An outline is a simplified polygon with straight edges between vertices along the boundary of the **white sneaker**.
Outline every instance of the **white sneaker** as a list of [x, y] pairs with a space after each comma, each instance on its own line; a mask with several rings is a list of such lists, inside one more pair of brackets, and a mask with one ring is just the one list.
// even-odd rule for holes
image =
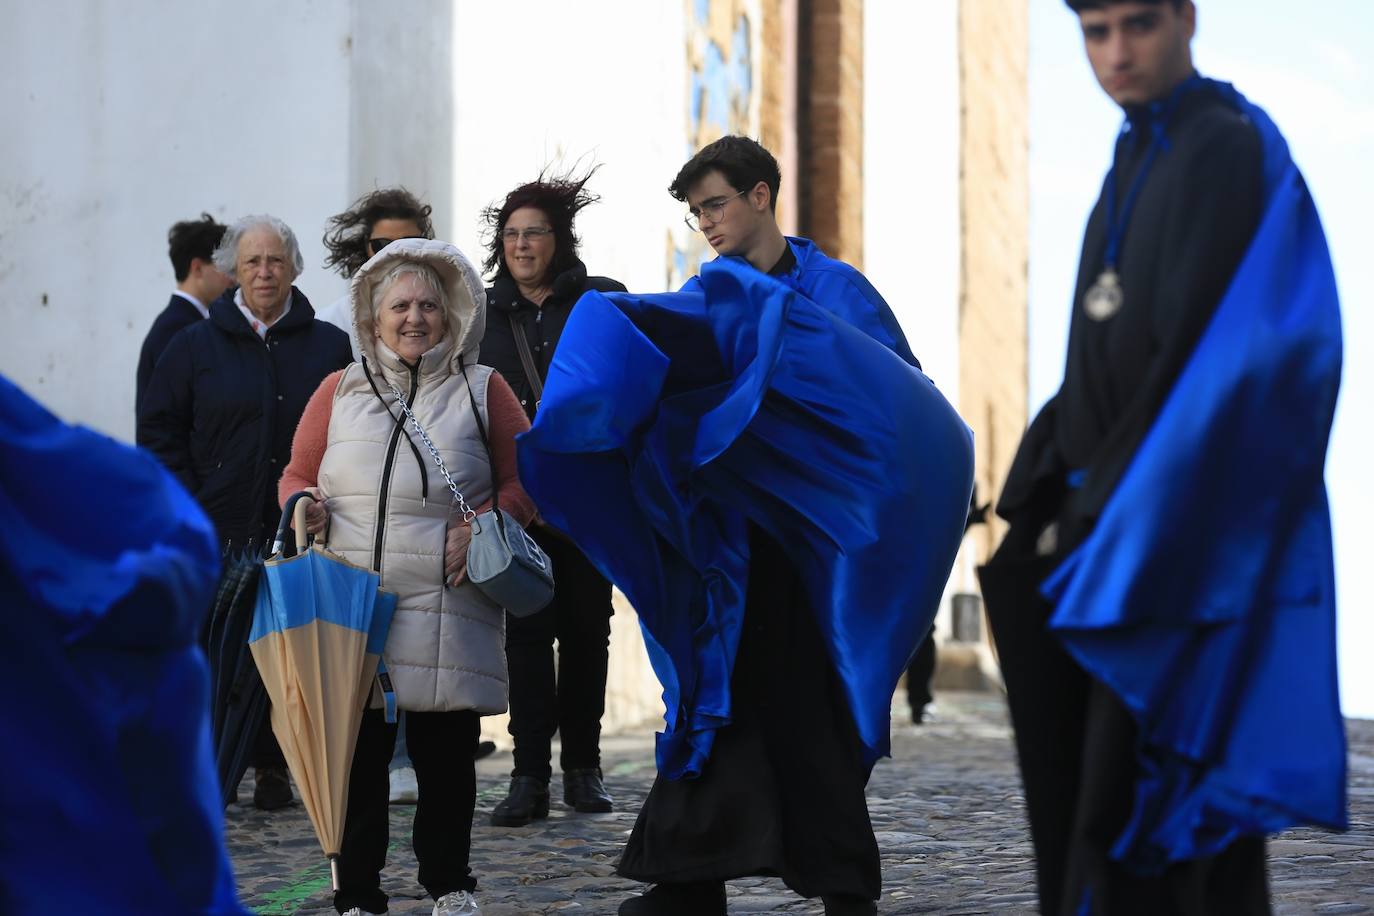
[[471, 893], [465, 890], [460, 890], [443, 895], [436, 902], [432, 916], [480, 916], [480, 911], [475, 898]]
[[390, 783], [390, 793], [389, 800], [390, 804], [415, 804], [418, 800], [418, 786], [414, 768], [406, 766], [391, 770], [389, 775]]

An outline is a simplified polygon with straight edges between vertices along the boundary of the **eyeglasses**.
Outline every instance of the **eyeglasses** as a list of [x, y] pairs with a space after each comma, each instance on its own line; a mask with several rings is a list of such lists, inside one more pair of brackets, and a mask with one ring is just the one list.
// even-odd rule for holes
[[368, 244], [372, 253], [374, 256], [381, 251], [395, 240], [381, 237], [368, 238]]
[[537, 242], [553, 234], [554, 230], [546, 227], [532, 227], [523, 229], [505, 228], [500, 234], [501, 239], [506, 243], [516, 243], [523, 238], [526, 242]]
[[701, 220], [703, 216], [709, 218], [712, 224], [718, 223], [722, 219], [726, 205], [731, 201], [750, 193], [746, 190], [729, 197], [711, 199], [703, 202], [699, 207], [691, 209], [688, 215], [684, 217], [685, 224], [694, 232], [701, 231]]

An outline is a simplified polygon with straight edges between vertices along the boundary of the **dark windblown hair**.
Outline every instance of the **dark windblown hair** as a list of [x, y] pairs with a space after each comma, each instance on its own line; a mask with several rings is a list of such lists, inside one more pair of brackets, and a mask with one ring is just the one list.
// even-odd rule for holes
[[210, 214], [203, 212], [200, 219], [176, 222], [168, 232], [169, 257], [174, 268], [175, 279], [179, 283], [185, 281], [189, 275], [192, 259], [199, 258], [210, 263], [227, 227], [216, 222]]
[[501, 204], [492, 204], [483, 211], [482, 216], [491, 233], [487, 256], [482, 265], [490, 280], [508, 274], [501, 234], [511, 214], [524, 207], [536, 208], [546, 215], [554, 232], [556, 246], [554, 257], [550, 265], [550, 281], [571, 267], [577, 260], [580, 241], [574, 230], [574, 218], [585, 207], [598, 201], [600, 197], [585, 188], [600, 166], [596, 164], [580, 177], [571, 172], [564, 175], [550, 175], [547, 166], [535, 180], [521, 185], [510, 192]]
[[747, 137], [736, 135], [727, 135], [704, 147], [681, 168], [669, 187], [669, 192], [675, 199], [685, 202], [689, 188], [713, 170], [720, 172], [737, 193], [751, 190], [760, 181], [766, 182], [770, 191], [770, 207], [776, 211], [781, 178], [779, 166], [773, 155], [757, 141]]
[[1075, 14], [1088, 10], [1103, 9], [1114, 4], [1126, 2], [1139, 2], [1154, 5], [1160, 5], [1166, 2], [1170, 3], [1176, 10], [1181, 8], [1184, 0], [1065, 0], [1066, 4]]
[[324, 263], [326, 268], [333, 269], [346, 278], [351, 277], [370, 258], [367, 243], [376, 223], [385, 219], [408, 220], [415, 222], [424, 238], [432, 240], [434, 233], [431, 217], [432, 208], [403, 187], [377, 190], [361, 197], [348, 210], [331, 218], [322, 241], [329, 254]]

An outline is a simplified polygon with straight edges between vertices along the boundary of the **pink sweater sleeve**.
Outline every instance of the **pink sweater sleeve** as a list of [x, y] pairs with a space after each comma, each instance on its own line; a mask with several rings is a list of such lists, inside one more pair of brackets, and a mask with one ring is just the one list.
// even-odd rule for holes
[[517, 469], [515, 436], [529, 428], [529, 421], [513, 391], [499, 373], [493, 372], [489, 378], [486, 398], [490, 441], [500, 507], [527, 528], [537, 516], [536, 508], [520, 482]]
[[344, 370], [338, 370], [325, 377], [308, 402], [299, 422], [293, 438], [291, 458], [281, 477], [278, 487], [279, 503], [284, 504], [289, 496], [306, 488], [318, 485], [318, 474], [327, 445], [329, 424], [334, 396]]

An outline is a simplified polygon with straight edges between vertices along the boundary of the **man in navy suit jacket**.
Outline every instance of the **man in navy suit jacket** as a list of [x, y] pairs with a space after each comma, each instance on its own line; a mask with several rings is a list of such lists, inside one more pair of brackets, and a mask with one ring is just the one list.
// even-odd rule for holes
[[218, 298], [232, 283], [232, 279], [214, 266], [212, 256], [225, 231], [225, 226], [216, 222], [209, 214], [203, 213], [199, 220], [177, 222], [168, 232], [169, 252], [177, 283], [169, 303], [155, 320], [142, 345], [136, 379], [136, 413], [157, 362], [166, 346], [180, 330], [208, 316], [208, 304]]

